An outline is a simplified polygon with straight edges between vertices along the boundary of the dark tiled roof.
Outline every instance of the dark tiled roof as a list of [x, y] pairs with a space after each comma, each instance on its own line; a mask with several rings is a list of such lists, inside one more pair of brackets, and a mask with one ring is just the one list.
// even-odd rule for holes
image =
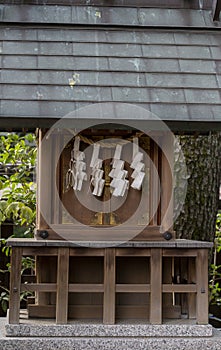
[[[0, 87], [1, 101], [1, 117], [56, 118], [62, 117], [74, 109], [96, 102], [109, 102], [113, 101], [131, 103], [141, 106], [151, 111], [164, 120], [189, 121], [187, 120], [221, 121], [221, 31], [208, 32], [152, 29], [134, 30], [83, 28], [76, 29], [54, 28], [9, 28], [1, 29], [1, 83]], [[69, 84], [74, 75], [74, 86]]]
[[[204, 6], [203, 0], [198, 0], [198, 9], [188, 8], [181, 6], [179, 8], [157, 7], [149, 7], [141, 6], [137, 7], [119, 6], [114, 6], [110, 4], [109, 6], [80, 6], [75, 4], [75, 6], [69, 6], [61, 5], [57, 6], [25, 5], [0, 5], [0, 18], [1, 22], [20, 23], [30, 23], [65, 24], [108, 25], [135, 26], [152, 26], [157, 27], [162, 26], [175, 27], [173, 26], [186, 27], [214, 27], [214, 25], [211, 13], [212, 11], [212, 7]], [[186, 3], [190, 3], [190, 1], [186, 1]]]
[[[147, 7], [128, 7], [129, 0], [118, 1], [108, 7], [90, 6], [82, 6], [85, 0], [78, 0], [79, 6], [72, 6], [72, 0], [65, 2], [65, 6], [42, 6], [41, 1], [38, 5], [13, 5], [8, 0], [6, 5], [0, 5], [0, 18], [2, 22], [0, 32], [1, 73], [0, 88], [0, 117], [2, 122], [7, 118], [26, 118], [33, 121], [33, 125], [41, 124], [38, 119], [45, 120], [59, 118], [76, 109], [97, 102], [123, 102], [144, 107], [167, 121], [185, 122], [194, 121], [221, 121], [221, 33], [219, 29], [220, 23], [214, 23], [209, 9], [209, 1], [198, 0], [198, 10], [184, 8], [189, 1], [180, 1], [180, 8], [176, 8], [177, 0], [168, 0], [173, 8], [148, 7], [152, 0], [147, 1]], [[27, 3], [35, 2], [31, 0]]]
[[0, 4], [6, 4], [13, 5], [17, 4], [21, 5], [25, 5], [29, 4], [34, 5], [64, 5], [68, 6], [72, 5], [77, 6], [75, 5], [90, 6], [112, 6], [119, 7], [117, 6], [134, 7], [138, 7], [142, 6], [147, 7], [172, 8], [187, 8], [200, 9], [198, 8], [205, 9], [211, 9], [213, 0], [193, 0], [189, 1], [185, 0], [107, 0], [48, 0], [0, 0]]

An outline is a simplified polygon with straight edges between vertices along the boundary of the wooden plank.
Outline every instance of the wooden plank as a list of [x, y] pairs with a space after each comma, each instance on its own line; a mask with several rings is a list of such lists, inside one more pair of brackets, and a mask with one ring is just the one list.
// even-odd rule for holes
[[150, 255], [150, 248], [116, 248], [115, 253], [116, 256], [124, 257], [128, 256], [129, 258], [130, 256], [133, 257], [145, 256], [149, 257]]
[[39, 256], [57, 256], [58, 254], [58, 248], [52, 247], [24, 247], [23, 250], [23, 256], [36, 256], [34, 255]]
[[116, 308], [116, 319], [143, 319], [148, 321], [149, 315], [149, 305], [117, 305]]
[[160, 231], [160, 226], [156, 225], [153, 226], [149, 225], [140, 233], [135, 237], [131, 240], [136, 241], [142, 240], [155, 241], [161, 241], [165, 239], [162, 237], [162, 233]]
[[21, 276], [22, 254], [22, 249], [21, 247], [17, 248], [12, 248], [11, 262], [10, 283], [10, 289], [9, 310], [9, 324], [18, 324], [19, 322], [20, 300], [20, 292]]
[[113, 248], [106, 248], [105, 250], [104, 265], [104, 291], [103, 312], [103, 323], [106, 324], [114, 324], [115, 322], [115, 290], [116, 270], [115, 253], [115, 249]]
[[56, 323], [59, 324], [65, 324], [67, 323], [68, 311], [68, 289], [69, 267], [69, 249], [67, 248], [59, 248], [58, 255], [57, 279], [57, 289], [56, 310]]
[[[72, 319], [102, 319], [103, 308], [102, 305], [69, 305], [68, 312], [68, 317]], [[28, 309], [29, 318], [55, 318], [56, 314], [56, 306], [54, 305], [41, 306], [39, 305], [30, 305], [29, 304]]]
[[196, 285], [192, 284], [163, 284], [162, 289], [163, 293], [168, 293], [172, 292], [179, 293], [194, 293], [198, 290], [197, 289]]
[[150, 266], [150, 272], [151, 276], [150, 283], [151, 288], [150, 299], [150, 323], [153, 324], [161, 324], [162, 322], [162, 249], [151, 249]]
[[[47, 239], [52, 240], [56, 240], [61, 241], [65, 240], [58, 234], [61, 232], [66, 235], [72, 238], [72, 240], [81, 241], [88, 241], [88, 235], [90, 232], [90, 227], [83, 228], [77, 225], [73, 224], [66, 225], [53, 225], [54, 230], [50, 229], [47, 229], [49, 235]], [[147, 240], [153, 241], [158, 240], [162, 240], [162, 234], [160, 231], [160, 225], [155, 225], [153, 226], [148, 226], [144, 228], [144, 230], [131, 240], [134, 241]], [[117, 236], [117, 240], [121, 241], [121, 240], [125, 241], [125, 237], [128, 237], [128, 230], [134, 230], [134, 227], [129, 227], [126, 229], [120, 229], [119, 227], [119, 232]], [[96, 233], [96, 240], [102, 240], [103, 242], [105, 236], [100, 225], [99, 228], [99, 232]], [[36, 239], [41, 239], [38, 232], [40, 231], [36, 230]], [[92, 226], [95, 227], [97, 226]]]
[[162, 255], [163, 253], [163, 257], [196, 257], [197, 255], [197, 249], [193, 249], [177, 248], [163, 248]]
[[70, 256], [104, 256], [104, 248], [84, 248], [78, 247], [80, 248], [70, 248]]
[[199, 249], [196, 261], [196, 268], [197, 290], [197, 323], [200, 324], [208, 324], [208, 250], [206, 249]]
[[149, 293], [150, 291], [150, 284], [129, 284], [124, 283], [126, 284], [116, 284], [116, 292], [121, 293]]
[[[196, 293], [189, 293], [188, 296], [188, 315], [189, 319], [195, 319], [196, 317]], [[188, 261], [188, 283], [196, 283], [196, 259], [194, 258], [189, 258]]]
[[28, 305], [28, 317], [31, 318], [55, 318], [56, 316], [56, 305], [37, 305], [32, 304]]
[[74, 283], [70, 284], [69, 285], [69, 289], [68, 287], [69, 292], [90, 292], [94, 293], [99, 292], [104, 292], [104, 286], [103, 284], [93, 283], [95, 284], [78, 283], [72, 284]]
[[168, 306], [163, 306], [163, 319], [180, 319], [181, 317], [181, 309], [180, 305], [166, 305]]
[[52, 292], [56, 292], [57, 288], [57, 284], [53, 283], [24, 283], [22, 284], [21, 285], [21, 291], [31, 291]]
[[68, 317], [72, 319], [97, 319], [102, 320], [103, 310], [103, 306], [101, 305], [70, 305], [69, 308], [68, 313]]

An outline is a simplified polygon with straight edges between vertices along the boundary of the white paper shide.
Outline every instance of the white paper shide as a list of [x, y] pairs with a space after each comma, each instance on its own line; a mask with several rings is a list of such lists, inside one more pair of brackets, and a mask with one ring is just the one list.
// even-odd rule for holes
[[145, 164], [141, 161], [143, 161], [143, 153], [139, 151], [138, 138], [134, 138], [133, 145], [133, 157], [132, 162], [130, 166], [134, 171], [133, 172], [130, 176], [134, 179], [131, 185], [132, 188], [137, 190], [141, 190], [142, 185], [145, 175], [145, 171], [144, 173]]
[[72, 151], [71, 152], [71, 158], [69, 164], [69, 168], [66, 174], [66, 186], [67, 190], [70, 187], [74, 189], [75, 190], [80, 191], [82, 190], [83, 182], [87, 180], [86, 165], [85, 160], [84, 162], [85, 157], [85, 153], [81, 151], [80, 150], [80, 137], [76, 136], [75, 138], [74, 147]]
[[100, 145], [95, 143], [93, 146], [93, 150], [90, 166], [92, 168], [91, 173], [91, 183], [93, 187], [93, 191], [92, 194], [96, 196], [100, 196], [102, 195], [105, 183], [105, 181], [103, 178], [104, 171], [102, 169], [102, 159], [99, 158]]
[[113, 160], [112, 161], [112, 169], [109, 174], [109, 177], [113, 178], [110, 184], [112, 191], [112, 195], [116, 197], [123, 196], [124, 196], [126, 192], [129, 187], [129, 181], [126, 179], [128, 174], [128, 171], [124, 170], [124, 166], [125, 162], [124, 161], [120, 159], [122, 148], [122, 146], [118, 144], [116, 147]]

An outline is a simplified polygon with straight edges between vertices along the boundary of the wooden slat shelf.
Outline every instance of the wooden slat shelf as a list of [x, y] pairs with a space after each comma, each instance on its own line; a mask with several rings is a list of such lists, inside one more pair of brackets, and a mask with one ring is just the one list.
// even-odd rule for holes
[[[117, 317], [135, 318], [144, 317], [152, 324], [162, 324], [162, 317], [181, 317], [181, 310], [185, 309], [191, 319], [195, 317], [197, 324], [208, 324], [208, 290], [207, 261], [208, 249], [212, 244], [204, 242], [193, 242], [180, 240], [173, 242], [151, 242], [134, 242], [127, 242], [119, 246], [108, 248], [101, 242], [99, 247], [81, 247], [72, 242], [44, 241], [30, 240], [28, 246], [28, 240], [9, 240], [12, 244], [12, 254], [9, 323], [19, 323], [20, 291], [32, 291], [36, 293], [36, 305], [28, 305], [29, 317], [55, 317], [58, 324], [66, 324], [69, 317], [78, 318], [103, 318], [103, 324], [114, 324]], [[40, 263], [42, 274], [37, 276], [36, 283], [21, 283], [21, 258], [28, 253], [36, 257], [36, 266]], [[186, 294], [185, 305], [182, 306], [183, 294]], [[178, 283], [171, 283], [176, 279]]]

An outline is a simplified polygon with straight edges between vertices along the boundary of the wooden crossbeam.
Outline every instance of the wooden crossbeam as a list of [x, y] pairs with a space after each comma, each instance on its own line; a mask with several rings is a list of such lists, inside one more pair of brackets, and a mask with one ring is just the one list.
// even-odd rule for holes
[[179, 293], [196, 293], [197, 289], [196, 285], [194, 284], [163, 284], [162, 289], [163, 293], [168, 293], [172, 292]]

